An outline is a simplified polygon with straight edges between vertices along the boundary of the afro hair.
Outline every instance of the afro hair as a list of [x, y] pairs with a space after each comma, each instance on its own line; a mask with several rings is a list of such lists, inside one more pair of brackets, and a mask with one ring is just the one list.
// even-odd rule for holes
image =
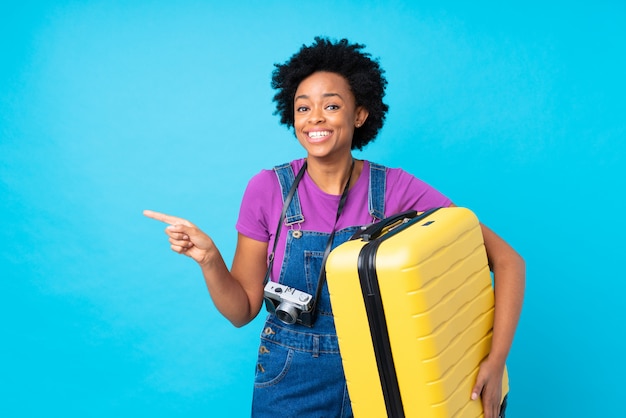
[[372, 59], [370, 54], [362, 51], [365, 46], [361, 44], [351, 44], [345, 38], [338, 41], [332, 41], [327, 38], [316, 37], [313, 44], [309, 46], [305, 45], [284, 64], [276, 64], [272, 76], [271, 87], [277, 91], [273, 99], [276, 104], [275, 114], [280, 116], [280, 123], [289, 127], [294, 127], [294, 110], [293, 103], [296, 91], [300, 83], [307, 77], [316, 72], [325, 71], [339, 74], [347, 80], [355, 99], [357, 106], [363, 106], [369, 113], [368, 117], [363, 125], [355, 130], [352, 143], [352, 149], [361, 149], [375, 138], [384, 123], [388, 107], [383, 101], [387, 81], [384, 76], [384, 71], [376, 59]]

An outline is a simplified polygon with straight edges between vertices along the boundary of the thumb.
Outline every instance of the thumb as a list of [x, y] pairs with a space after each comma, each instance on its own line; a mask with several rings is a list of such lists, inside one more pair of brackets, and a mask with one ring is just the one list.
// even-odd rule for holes
[[472, 390], [471, 396], [471, 400], [475, 400], [479, 399], [479, 398], [484, 386], [484, 383], [479, 380], [478, 379]]

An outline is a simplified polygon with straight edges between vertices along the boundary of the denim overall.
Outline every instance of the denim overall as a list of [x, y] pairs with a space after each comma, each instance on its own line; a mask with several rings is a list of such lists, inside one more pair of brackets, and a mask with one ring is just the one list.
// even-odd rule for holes
[[[269, 313], [262, 333], [255, 378], [252, 408], [252, 417], [282, 417], [317, 418], [352, 417], [352, 410], [346, 386], [327, 286], [324, 282], [321, 296], [317, 303], [317, 319], [311, 328], [299, 324], [287, 325]], [[325, 248], [330, 234], [291, 228], [287, 239], [284, 259], [280, 274], [279, 282], [311, 294], [315, 294]], [[384, 219], [384, 204], [386, 173], [386, 167], [370, 163], [369, 206], [368, 211], [374, 219]], [[294, 180], [294, 174], [290, 164], [285, 164], [274, 169], [280, 182], [284, 200]], [[297, 192], [289, 207], [285, 222], [288, 226], [304, 221]], [[358, 225], [334, 232], [333, 248], [346, 241], [359, 229]]]

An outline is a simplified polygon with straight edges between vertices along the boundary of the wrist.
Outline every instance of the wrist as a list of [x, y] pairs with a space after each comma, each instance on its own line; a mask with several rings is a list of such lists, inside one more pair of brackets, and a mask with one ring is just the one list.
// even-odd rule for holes
[[495, 351], [491, 351], [488, 356], [486, 360], [488, 362], [492, 364], [493, 366], [498, 367], [504, 369], [504, 368], [506, 364], [507, 355], [506, 354]]
[[198, 263], [202, 269], [210, 269], [221, 256], [215, 245], [214, 245], [212, 241], [210, 243], [204, 251], [204, 253], [201, 258], [197, 260]]

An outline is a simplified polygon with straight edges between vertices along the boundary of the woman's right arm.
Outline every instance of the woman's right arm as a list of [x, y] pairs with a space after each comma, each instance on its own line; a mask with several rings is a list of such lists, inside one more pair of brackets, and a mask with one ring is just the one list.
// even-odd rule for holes
[[195, 260], [200, 266], [211, 297], [217, 309], [236, 326], [240, 327], [248, 323], [255, 318], [262, 306], [263, 300], [263, 281], [267, 266], [267, 244], [239, 234], [232, 269], [229, 271], [218, 249], [211, 238], [192, 223], [184, 219], [152, 211], [144, 211], [145, 216], [169, 224], [165, 231], [169, 238], [172, 250], [178, 253], [186, 255]]

